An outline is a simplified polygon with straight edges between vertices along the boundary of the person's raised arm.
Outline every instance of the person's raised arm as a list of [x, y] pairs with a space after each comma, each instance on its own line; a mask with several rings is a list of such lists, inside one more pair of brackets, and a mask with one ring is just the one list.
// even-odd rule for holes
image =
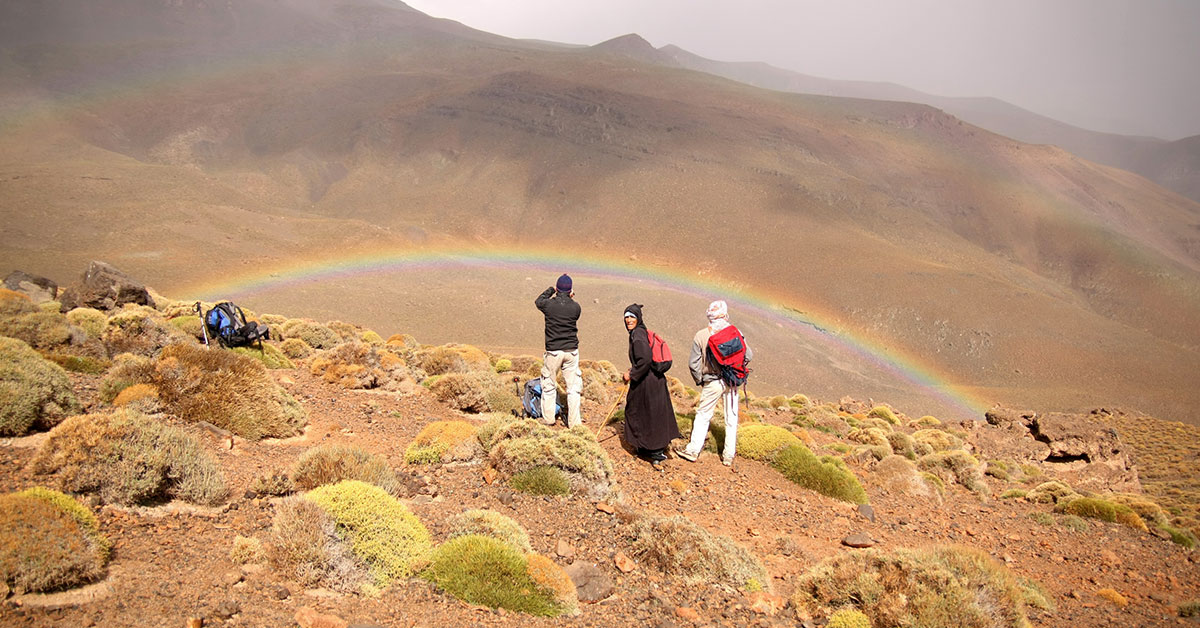
[[544, 311], [549, 299], [555, 294], [555, 287], [550, 287], [541, 293], [535, 300], [535, 304], [539, 310]]

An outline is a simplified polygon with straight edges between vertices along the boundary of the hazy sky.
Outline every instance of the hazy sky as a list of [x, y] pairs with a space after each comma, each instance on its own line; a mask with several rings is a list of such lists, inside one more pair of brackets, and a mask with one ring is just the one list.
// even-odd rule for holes
[[993, 96], [1038, 113], [1093, 130], [1176, 139], [1200, 133], [1200, 0], [529, 0], [405, 0], [407, 4], [428, 14], [456, 20], [474, 28], [514, 38], [532, 38], [587, 45], [635, 32], [657, 47], [672, 43], [701, 56], [724, 61], [761, 61], [801, 73], [835, 79], [885, 81], [944, 96]]

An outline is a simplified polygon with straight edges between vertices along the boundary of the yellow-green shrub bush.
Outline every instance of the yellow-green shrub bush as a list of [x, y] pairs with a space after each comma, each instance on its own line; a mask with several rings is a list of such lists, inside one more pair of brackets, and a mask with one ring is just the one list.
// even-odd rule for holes
[[182, 431], [132, 411], [119, 410], [109, 414], [78, 415], [68, 419], [52, 430], [31, 463], [32, 471], [41, 474], [55, 473], [59, 488], [74, 493], [96, 493], [106, 502], [125, 504], [145, 503], [163, 499], [176, 498], [203, 505], [219, 503], [229, 494], [222, 470], [201, 448], [194, 439]]
[[377, 486], [356, 480], [348, 480], [336, 484], [322, 486], [308, 493], [305, 498], [319, 506], [329, 514], [349, 542], [355, 556], [365, 562], [377, 586], [385, 586], [394, 579], [409, 577], [421, 569], [428, 560], [432, 544], [429, 532], [416, 516], [402, 503]]
[[552, 496], [566, 495], [570, 493], [570, 480], [564, 471], [554, 466], [539, 466], [516, 473], [510, 480], [510, 485], [515, 489], [523, 492], [537, 495]]
[[307, 587], [319, 586], [342, 592], [355, 592], [374, 587], [374, 581], [365, 563], [356, 557], [332, 517], [318, 505], [305, 499], [297, 497], [284, 500], [278, 505], [266, 548], [266, 557], [272, 567]]
[[70, 414], [78, 411], [79, 404], [71, 389], [70, 380], [62, 368], [46, 360], [24, 342], [12, 338], [0, 337], [0, 436], [24, 435], [32, 429], [49, 429]]
[[941, 476], [943, 480], [953, 480], [973, 492], [980, 493], [985, 492], [987, 488], [978, 460], [964, 450], [953, 449], [945, 451], [939, 451], [923, 456], [917, 460], [917, 464], [923, 470]]
[[457, 409], [467, 412], [477, 413], [493, 411], [489, 402], [489, 393], [495, 391], [502, 393], [496, 398], [501, 400], [510, 396], [515, 404], [515, 393], [511, 392], [511, 387], [501, 384], [494, 374], [487, 372], [470, 372], [466, 373], [452, 372], [439, 377], [429, 388], [438, 399]]
[[1056, 504], [1055, 512], [1063, 513], [1117, 523], [1143, 531], [1147, 531], [1147, 526], [1139, 515], [1127, 506], [1104, 499], [1080, 497], [1069, 501], [1061, 501]]
[[95, 517], [89, 510], [67, 495], [41, 488], [0, 495], [0, 582], [20, 591], [48, 591], [81, 585], [102, 577], [107, 562], [110, 543], [100, 532]]
[[888, 424], [893, 425], [899, 424], [899, 420], [893, 410], [887, 406], [879, 405], [871, 409], [868, 413], [868, 417], [879, 418], [885, 420]]
[[238, 347], [229, 349], [235, 353], [255, 359], [261, 362], [267, 369], [293, 369], [294, 365], [288, 357], [277, 347], [270, 343], [264, 342], [259, 345], [248, 347]]
[[612, 464], [604, 450], [600, 447], [591, 431], [585, 426], [577, 426], [563, 430], [554, 430], [530, 418], [509, 423], [499, 428], [492, 436], [493, 445], [489, 455], [490, 462], [498, 471], [509, 476], [538, 466], [554, 466], [568, 473], [571, 477], [573, 490], [584, 492], [593, 497], [603, 497], [611, 489]]
[[421, 575], [446, 592], [469, 603], [543, 616], [555, 616], [573, 610], [573, 604], [563, 599], [563, 594], [547, 576], [545, 561], [536, 561], [531, 572], [529, 559], [517, 549], [495, 538], [477, 535], [468, 535], [451, 539], [433, 551], [429, 568]]
[[109, 354], [131, 353], [148, 357], [157, 355], [161, 350], [169, 345], [180, 343], [195, 343], [195, 339], [169, 323], [157, 310], [144, 306], [128, 304], [120, 310], [110, 315], [101, 338]]
[[265, 561], [266, 557], [262, 543], [259, 539], [251, 537], [244, 537], [240, 535], [236, 535], [233, 540], [233, 544], [230, 553], [230, 560], [235, 564], [241, 565], [248, 564], [257, 564]]
[[857, 504], [864, 504], [868, 502], [867, 496], [859, 481], [840, 459], [835, 457], [825, 456], [818, 459], [808, 448], [801, 444], [787, 446], [778, 454], [771, 465], [793, 482], [827, 496]]
[[45, 311], [34, 308], [34, 311], [9, 317], [0, 316], [0, 335], [20, 339], [35, 348], [45, 350], [67, 344], [72, 340], [72, 332], [65, 317], [56, 311]]
[[278, 327], [282, 339], [298, 338], [314, 349], [332, 349], [343, 342], [342, 337], [337, 333], [328, 327], [309, 319], [290, 319]]
[[303, 340], [299, 338], [288, 338], [280, 343], [280, 350], [284, 355], [290, 359], [303, 359], [307, 358], [313, 354], [314, 349]]
[[937, 452], [960, 448], [962, 444], [960, 439], [946, 431], [940, 429], [930, 428], [915, 431], [912, 435], [912, 439], [917, 443], [922, 443], [931, 447], [935, 453]]
[[328, 444], [307, 450], [295, 463], [292, 470], [292, 480], [297, 487], [306, 490], [311, 490], [323, 485], [335, 484], [344, 480], [357, 480], [369, 483], [379, 487], [390, 493], [395, 493], [399, 485], [394, 473], [383, 458], [355, 446], [348, 445]]
[[463, 421], [436, 421], [426, 425], [407, 448], [405, 454], [405, 461], [411, 464], [429, 464], [472, 459], [481, 453], [476, 436], [477, 427], [473, 424]]
[[154, 414], [161, 410], [161, 403], [159, 399], [157, 390], [151, 384], [135, 384], [122, 390], [112, 401], [113, 407], [136, 410], [145, 414]]
[[681, 578], [685, 583], [692, 584], [717, 582], [745, 590], [749, 582], [766, 583], [770, 582], [765, 569], [753, 554], [727, 537], [713, 534], [682, 516], [666, 517], [644, 516], [633, 521], [626, 532], [631, 548], [631, 555], [671, 576]]
[[525, 529], [513, 519], [495, 511], [479, 509], [473, 509], [451, 517], [446, 521], [449, 529], [449, 538], [471, 535], [481, 535], [495, 538], [513, 547], [526, 554], [532, 551], [530, 539]]
[[1036, 584], [1019, 580], [1006, 568], [979, 550], [955, 547], [933, 547], [924, 550], [899, 549], [888, 551], [872, 549], [842, 553], [825, 560], [799, 579], [793, 599], [797, 607], [815, 615], [826, 615], [846, 607], [854, 607], [869, 617], [873, 626], [925, 626], [930, 628], [993, 627], [1028, 628], [1027, 607], [1032, 602], [1045, 603]]
[[403, 361], [388, 361], [386, 367], [384, 359], [386, 351], [358, 341], [350, 341], [339, 345], [333, 349], [322, 352], [313, 358], [310, 367], [312, 374], [322, 376], [326, 382], [350, 389], [371, 389], [381, 387], [387, 390], [396, 390], [402, 380], [410, 375]]
[[870, 620], [864, 613], [852, 608], [843, 608], [830, 615], [826, 628], [872, 628]]
[[737, 455], [749, 459], [770, 462], [784, 448], [793, 445], [800, 445], [801, 441], [789, 431], [780, 427], [763, 424], [750, 424], [739, 429], [736, 447]]
[[1037, 503], [1055, 504], [1076, 499], [1082, 497], [1069, 486], [1059, 481], [1049, 481], [1038, 485], [1027, 493], [1026, 498], [1030, 501]]

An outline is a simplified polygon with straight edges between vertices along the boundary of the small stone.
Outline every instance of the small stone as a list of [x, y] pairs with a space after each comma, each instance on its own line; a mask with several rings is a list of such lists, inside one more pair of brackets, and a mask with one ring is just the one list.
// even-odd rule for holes
[[603, 512], [607, 514], [614, 514], [615, 510], [611, 505], [606, 502], [597, 502], [596, 506], [597, 510]]
[[689, 607], [676, 607], [675, 612], [675, 616], [681, 619], [695, 623], [699, 623], [701, 620], [699, 613], [695, 610]]
[[227, 587], [236, 585], [243, 580], [244, 574], [239, 570], [226, 571], [222, 576], [221, 581]]
[[305, 606], [296, 611], [294, 618], [301, 628], [348, 628], [348, 622], [334, 615], [321, 614], [311, 607]]
[[498, 501], [505, 506], [509, 506], [513, 503], [514, 497], [512, 491], [501, 491], [497, 496]]
[[872, 538], [864, 534], [859, 533], [855, 533], [844, 538], [841, 542], [844, 545], [854, 548], [868, 548], [873, 547], [876, 543]]
[[614, 563], [619, 570], [623, 573], [630, 573], [636, 568], [637, 564], [623, 552], [618, 552], [614, 557]]
[[747, 594], [747, 600], [749, 604], [749, 608], [752, 612], [763, 615], [773, 616], [786, 607], [787, 602], [786, 598], [760, 591]]
[[289, 589], [285, 586], [280, 585], [275, 587], [273, 592], [274, 596], [277, 600], [286, 600], [291, 594]]
[[567, 566], [564, 570], [576, 586], [577, 596], [580, 601], [587, 603], [596, 603], [613, 595], [614, 587], [612, 580], [607, 573], [595, 564], [581, 561], [577, 561]]
[[191, 617], [186, 620], [186, 628], [203, 628], [203, 618]]
[[493, 468], [489, 468], [484, 470], [482, 474], [484, 480], [486, 484], [490, 485], [494, 483], [498, 476], [498, 472]]
[[560, 557], [570, 559], [576, 555], [576, 548], [572, 546], [569, 542], [564, 539], [559, 539], [557, 543], [556, 554]]
[[868, 504], [862, 504], [857, 507], [857, 513], [874, 524], [876, 521], [875, 510]]
[[227, 620], [240, 612], [240, 604], [235, 600], [225, 600], [217, 605], [213, 613], [217, 617], [224, 620]]

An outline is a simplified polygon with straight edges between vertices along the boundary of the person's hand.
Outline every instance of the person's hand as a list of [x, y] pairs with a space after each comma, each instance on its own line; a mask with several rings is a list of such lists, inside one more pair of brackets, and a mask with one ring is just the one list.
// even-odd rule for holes
[[629, 382], [630, 380], [630, 375], [628, 371], [622, 375], [623, 381], [625, 382]]

